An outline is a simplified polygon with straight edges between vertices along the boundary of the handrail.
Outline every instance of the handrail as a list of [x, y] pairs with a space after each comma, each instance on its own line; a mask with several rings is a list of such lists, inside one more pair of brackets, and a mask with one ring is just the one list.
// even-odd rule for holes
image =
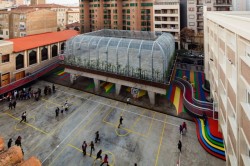
[[204, 113], [205, 112], [208, 117], [211, 117], [218, 118], [218, 112], [214, 112], [208, 108], [204, 108], [199, 106], [197, 106], [187, 100], [186, 95], [186, 89], [185, 85], [181, 82], [177, 80], [172, 81], [179, 87], [183, 90], [183, 100], [184, 98], [183, 103], [184, 105], [189, 111], [197, 116], [202, 117]]
[[213, 110], [213, 103], [205, 101], [202, 101], [195, 98], [193, 94], [193, 88], [191, 84], [187, 81], [181, 78], [177, 77], [176, 78], [177, 80], [184, 83], [188, 86], [189, 86], [192, 92], [191, 96], [192, 94], [192, 100], [193, 100], [195, 104], [203, 106], [206, 106]]
[[10, 84], [0, 87], [0, 94], [3, 94], [20, 86], [18, 85], [14, 85], [17, 84], [26, 83], [30, 82], [34, 80], [42, 75], [41, 72], [52, 67], [57, 64], [59, 64], [60, 60], [57, 60], [48, 65], [44, 67], [39, 69], [40, 70], [37, 70], [31, 74], [23, 78], [16, 81], [10, 83]]

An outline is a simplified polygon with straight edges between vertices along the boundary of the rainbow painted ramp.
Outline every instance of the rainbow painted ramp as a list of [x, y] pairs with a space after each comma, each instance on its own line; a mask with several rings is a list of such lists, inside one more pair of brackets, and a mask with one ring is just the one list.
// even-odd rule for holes
[[181, 112], [185, 112], [185, 108], [183, 106], [183, 92], [180, 88], [175, 85], [171, 84], [168, 91], [166, 95], [166, 98], [173, 103], [176, 109], [177, 113], [178, 116]]
[[212, 155], [223, 160], [226, 160], [225, 155], [225, 151], [224, 147], [223, 140], [222, 138], [215, 137], [210, 131], [212, 130], [210, 129], [215, 127], [213, 126], [209, 123], [212, 119], [208, 120], [206, 123], [206, 125], [204, 125], [204, 123], [203, 119], [198, 118], [194, 118], [196, 125], [197, 136], [200, 143], [205, 150]]

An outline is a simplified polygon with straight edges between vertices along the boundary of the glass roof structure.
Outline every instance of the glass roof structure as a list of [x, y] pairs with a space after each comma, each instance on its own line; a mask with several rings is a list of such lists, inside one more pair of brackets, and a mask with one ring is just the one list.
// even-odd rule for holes
[[67, 41], [64, 54], [65, 64], [67, 64], [85, 68], [90, 68], [96, 70], [100, 70], [130, 77], [135, 77], [141, 79], [150, 80], [156, 82], [166, 82], [167, 72], [166, 74], [170, 62], [174, 54], [175, 48], [175, 41], [172, 35], [168, 33], [164, 33], [141, 31], [112, 30], [111, 30], [106, 29], [75, 36]]

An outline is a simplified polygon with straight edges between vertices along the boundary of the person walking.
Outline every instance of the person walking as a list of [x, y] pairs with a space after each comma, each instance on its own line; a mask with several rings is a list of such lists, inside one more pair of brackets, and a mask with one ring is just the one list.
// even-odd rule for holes
[[18, 136], [18, 137], [15, 142], [15, 146], [16, 145], [21, 147], [21, 138], [22, 140], [21, 136]]
[[22, 121], [26, 122], [26, 111], [22, 113], [20, 124]]
[[18, 95], [17, 90], [15, 90], [14, 93], [14, 98], [16, 101], [17, 97], [17, 93]]
[[10, 138], [7, 145], [8, 145], [8, 150], [10, 148], [13, 141], [11, 138]]
[[86, 156], [86, 152], [87, 144], [85, 140], [82, 145], [83, 156]]
[[95, 142], [96, 144], [98, 140], [100, 143], [99, 132], [98, 130], [95, 134]]
[[12, 101], [10, 99], [9, 104], [9, 108], [11, 111], [12, 107]]
[[184, 132], [184, 128], [186, 133], [187, 131], [187, 126], [185, 122], [183, 122], [182, 127]]
[[101, 148], [98, 152], [95, 160], [99, 159], [99, 157], [102, 161], [102, 155], [101, 157], [102, 152]]
[[56, 115], [57, 118], [59, 114], [59, 108], [57, 107], [55, 111]]
[[65, 111], [66, 113], [68, 110], [68, 102], [66, 101], [64, 105]]
[[181, 153], [182, 146], [182, 143], [179, 139], [178, 146], [178, 148]]
[[181, 124], [179, 127], [180, 134], [183, 134], [183, 128]]
[[94, 145], [93, 141], [91, 141], [90, 146], [91, 147], [90, 154], [90, 158], [92, 155], [92, 151], [95, 151]]
[[52, 90], [54, 94], [56, 92], [54, 83], [52, 86]]
[[107, 166], [109, 166], [108, 161], [108, 155], [106, 153], [103, 161], [100, 166], [101, 166], [106, 163], [107, 163]]
[[65, 112], [64, 111], [64, 106], [62, 106], [61, 113]]
[[118, 127], [119, 129], [121, 124], [122, 126], [123, 117], [121, 115], [120, 118]]
[[12, 104], [15, 111], [16, 105], [16, 99], [15, 99]]

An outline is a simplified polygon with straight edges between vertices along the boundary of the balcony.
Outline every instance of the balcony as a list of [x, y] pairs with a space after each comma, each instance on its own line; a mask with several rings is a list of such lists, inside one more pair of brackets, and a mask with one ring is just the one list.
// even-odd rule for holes
[[229, 7], [233, 5], [232, 4], [231, 2], [214, 2], [213, 5], [214, 6], [216, 7], [221, 6]]

